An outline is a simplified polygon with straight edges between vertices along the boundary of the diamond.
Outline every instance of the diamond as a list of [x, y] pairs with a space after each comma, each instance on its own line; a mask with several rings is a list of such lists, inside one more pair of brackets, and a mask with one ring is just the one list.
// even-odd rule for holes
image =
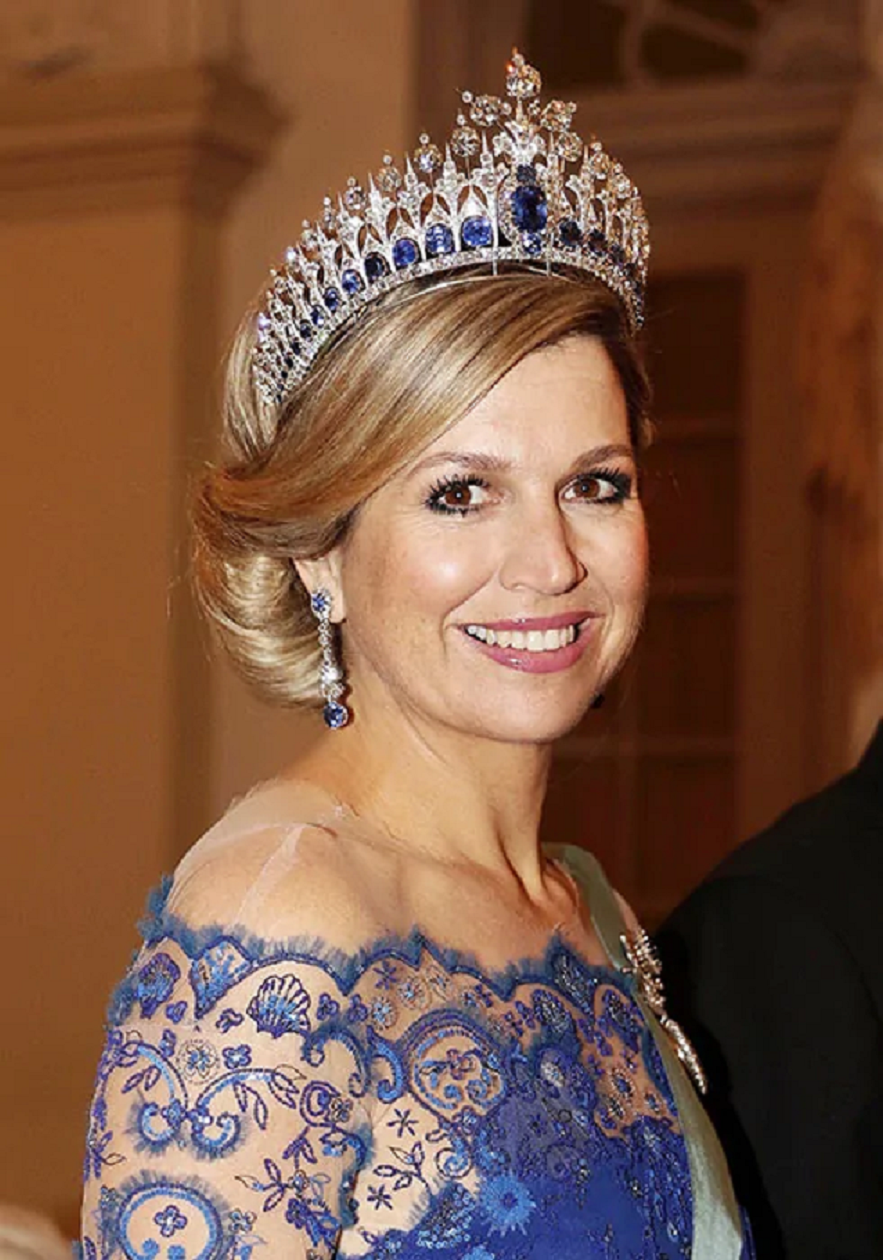
[[463, 244], [470, 249], [477, 249], [490, 246], [493, 242], [493, 234], [491, 222], [486, 216], [471, 216], [463, 222], [461, 233]]
[[340, 307], [341, 297], [339, 290], [333, 287], [328, 287], [323, 294], [323, 298], [326, 308], [333, 313]]
[[348, 210], [357, 213], [364, 209], [366, 201], [364, 191], [354, 178], [350, 177], [343, 195], [343, 201]]
[[555, 146], [560, 156], [566, 161], [575, 162], [582, 156], [583, 147], [582, 139], [575, 133], [566, 131], [557, 136]]
[[332, 687], [334, 684], [339, 683], [343, 680], [343, 673], [339, 665], [332, 661], [322, 663], [319, 673], [320, 683], [323, 687]]
[[402, 183], [402, 176], [393, 163], [392, 155], [386, 154], [383, 159], [383, 165], [376, 175], [376, 183], [381, 192], [393, 196]]
[[520, 54], [515, 53], [507, 66], [506, 79], [506, 90], [509, 95], [521, 100], [535, 96], [539, 93], [542, 83], [540, 74], [534, 67], [530, 66]]
[[364, 262], [365, 274], [369, 281], [373, 283], [380, 279], [389, 272], [388, 266], [384, 258], [379, 253], [371, 253], [365, 257]]
[[503, 111], [503, 103], [498, 96], [490, 95], [480, 95], [471, 103], [470, 116], [473, 123], [480, 127], [485, 128], [496, 125], [499, 121]]
[[301, 248], [304, 254], [309, 260], [314, 261], [320, 257], [319, 241], [315, 231], [309, 224], [305, 224], [301, 237]]
[[552, 131], [567, 131], [570, 126], [576, 110], [576, 105], [572, 103], [566, 103], [558, 99], [548, 102], [543, 110], [540, 121], [541, 125]]
[[363, 289], [364, 285], [361, 277], [357, 271], [350, 269], [341, 274], [341, 285], [345, 292], [350, 295], [354, 295]]
[[454, 252], [455, 245], [453, 233], [447, 225], [441, 224], [434, 224], [427, 229], [425, 235], [425, 244], [427, 256], [431, 258]]
[[392, 251], [393, 262], [397, 269], [401, 270], [415, 263], [419, 257], [419, 250], [415, 241], [410, 238], [400, 238], [394, 245]]
[[545, 229], [548, 217], [548, 205], [545, 194], [537, 184], [522, 184], [510, 195], [510, 205], [513, 223], [521, 232], [538, 233]]
[[467, 159], [473, 157], [480, 151], [480, 138], [478, 133], [475, 129], [464, 122], [455, 129], [451, 136], [451, 149], [458, 156]]
[[323, 212], [320, 221], [321, 225], [327, 234], [332, 235], [335, 233], [338, 225], [338, 218], [330, 198], [325, 196], [323, 204]]
[[414, 160], [419, 170], [423, 173], [429, 175], [441, 167], [443, 160], [441, 152], [437, 145], [431, 142], [428, 136], [424, 134], [419, 137], [420, 143], [414, 154]]

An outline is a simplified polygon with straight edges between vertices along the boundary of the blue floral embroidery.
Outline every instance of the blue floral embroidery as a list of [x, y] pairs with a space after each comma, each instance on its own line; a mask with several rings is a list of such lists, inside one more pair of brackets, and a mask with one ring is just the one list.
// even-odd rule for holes
[[[626, 979], [605, 968], [591, 967], [556, 940], [545, 957], [494, 976], [419, 937], [382, 942], [352, 959], [299, 943], [271, 944], [234, 932], [193, 932], [169, 918], [161, 895], [148, 922], [147, 945], [118, 992], [99, 1068], [87, 1142], [84, 1260], [132, 1256], [162, 1260], [244, 1260], [289, 1252], [316, 1260], [357, 1255], [374, 1260], [549, 1260], [688, 1260], [692, 1233], [689, 1167], [675, 1103], [656, 1047]], [[194, 1177], [170, 1173], [191, 1166]]]
[[157, 952], [138, 972], [135, 982], [135, 993], [140, 1004], [142, 1017], [149, 1018], [172, 992], [180, 975], [180, 970], [175, 962], [167, 953]]
[[222, 1056], [226, 1067], [232, 1069], [248, 1067], [251, 1063], [252, 1053], [250, 1047], [244, 1043], [234, 1047], [225, 1047], [222, 1052]]

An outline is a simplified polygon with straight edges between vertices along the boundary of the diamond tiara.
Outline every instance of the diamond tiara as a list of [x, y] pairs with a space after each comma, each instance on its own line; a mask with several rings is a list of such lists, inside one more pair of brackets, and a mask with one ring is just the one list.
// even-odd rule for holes
[[388, 154], [365, 189], [352, 177], [335, 205], [330, 197], [318, 222], [304, 222], [300, 241], [288, 249], [284, 268], [273, 271], [263, 310], [258, 314], [253, 369], [258, 394], [266, 404], [278, 408], [302, 380], [326, 343], [384, 294], [410, 281], [483, 265], [516, 264], [533, 271], [564, 274], [585, 273], [602, 281], [621, 299], [633, 332], [643, 324], [644, 289], [650, 249], [648, 223], [639, 193], [622, 168], [594, 138], [587, 146], [570, 128], [576, 106], [556, 99], [540, 105], [540, 73], [515, 51], [506, 69], [506, 99], [462, 92], [463, 108], [443, 153], [425, 134], [401, 172]]

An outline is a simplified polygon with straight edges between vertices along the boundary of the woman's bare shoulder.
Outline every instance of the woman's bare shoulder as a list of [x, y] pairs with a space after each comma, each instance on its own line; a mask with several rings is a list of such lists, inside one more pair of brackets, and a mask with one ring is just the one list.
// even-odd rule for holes
[[367, 881], [346, 811], [307, 784], [270, 784], [244, 797], [188, 852], [176, 871], [167, 905], [168, 912], [192, 929], [222, 928], [277, 941], [300, 939], [322, 940], [340, 950], [357, 950], [389, 930], [382, 907]]

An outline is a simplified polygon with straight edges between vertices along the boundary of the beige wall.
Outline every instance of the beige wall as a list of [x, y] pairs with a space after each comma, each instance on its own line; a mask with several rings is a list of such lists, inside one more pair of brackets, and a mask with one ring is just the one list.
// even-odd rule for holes
[[3, 1015], [3, 1195], [56, 1208], [74, 1193], [84, 1104], [100, 1041], [104, 997], [132, 941], [131, 924], [148, 886], [167, 863], [175, 826], [173, 750], [177, 702], [173, 636], [169, 633], [176, 473], [179, 357], [168, 349], [168, 330], [182, 307], [179, 287], [190, 239], [175, 208], [98, 212], [3, 224], [0, 250], [5, 316], [3, 339], [5, 491], [0, 498], [12, 617], [3, 618], [3, 657], [7, 663], [3, 745], [4, 906], [0, 924], [0, 957], [4, 958]]
[[[221, 227], [221, 213], [273, 129], [256, 101], [177, 70], [170, 80], [138, 72], [0, 89], [0, 116], [13, 124], [0, 148], [0, 350], [4, 389], [5, 490], [0, 497], [11, 615], [0, 619], [7, 682], [2, 709], [3, 880], [0, 895], [0, 955], [3, 959], [0, 1198], [33, 1204], [74, 1229], [87, 1101], [101, 1043], [102, 1009], [136, 942], [134, 926], [149, 888], [233, 794], [278, 767], [303, 738], [303, 725], [252, 703], [219, 663], [211, 683], [204, 640], [190, 616], [181, 525], [185, 483], [206, 453], [205, 432], [216, 403], [222, 343], [302, 220], [369, 155], [403, 146], [409, 105], [409, 0], [325, 4], [266, 0], [245, 7], [243, 73], [266, 90], [290, 118], [271, 159]], [[95, 114], [72, 132], [68, 113]]]
[[[363, 179], [370, 169], [377, 169], [386, 150], [400, 155], [411, 141], [411, 53], [414, 6], [410, 0], [335, 0], [334, 5], [265, 0], [249, 9], [248, 46], [255, 73], [267, 84], [294, 121], [274, 151], [273, 159], [248, 190], [230, 220], [226, 235], [226, 294], [223, 316], [228, 336], [290, 242], [298, 235], [302, 219], [319, 215], [323, 197], [342, 188], [350, 174]], [[314, 720], [269, 708], [252, 699], [222, 661], [218, 661], [214, 684], [215, 719], [212, 734], [212, 804], [219, 813], [235, 795], [288, 762], [314, 728]]]

